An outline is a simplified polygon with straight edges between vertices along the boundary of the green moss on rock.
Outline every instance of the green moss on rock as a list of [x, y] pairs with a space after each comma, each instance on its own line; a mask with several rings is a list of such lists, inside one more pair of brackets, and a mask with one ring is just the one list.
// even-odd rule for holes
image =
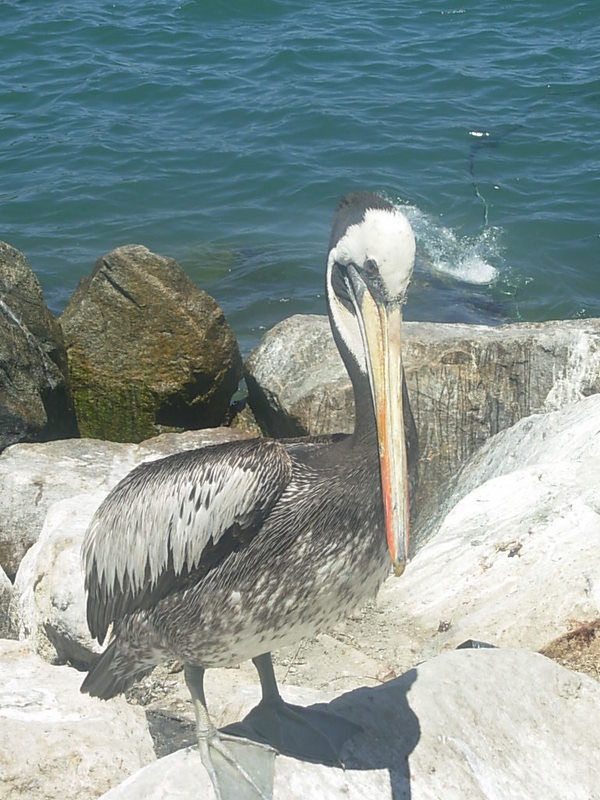
[[168, 430], [193, 429], [217, 425], [223, 420], [241, 375], [241, 360], [236, 340], [221, 310], [214, 299], [193, 284], [174, 260], [155, 255], [143, 247], [133, 245], [119, 248], [98, 261], [91, 276], [81, 282], [61, 319], [64, 331], [76, 412], [81, 435], [120, 441], [138, 441]]

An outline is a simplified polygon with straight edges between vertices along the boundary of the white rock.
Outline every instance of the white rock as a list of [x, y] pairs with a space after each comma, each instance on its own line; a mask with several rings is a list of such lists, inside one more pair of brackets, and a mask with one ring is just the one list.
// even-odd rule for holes
[[490, 479], [513, 473], [518, 469], [538, 464], [561, 464], [572, 462], [587, 468], [587, 463], [593, 464], [600, 447], [598, 436], [598, 420], [600, 416], [600, 394], [595, 394], [551, 413], [530, 415], [513, 426], [486, 441], [468, 461], [458, 474], [453, 490], [453, 494], [444, 505], [445, 511], [473, 489]]
[[[368, 798], [391, 798], [390, 779], [386, 770], [374, 770], [350, 773], [341, 769], [336, 769], [297, 760], [283, 756], [277, 756], [275, 764], [273, 800], [289, 800], [299, 798], [310, 798], [314, 800], [321, 798], [343, 798], [347, 800], [364, 800]], [[213, 800], [216, 796], [199, 756], [196, 748], [187, 748], [160, 759], [136, 774], [119, 786], [102, 796], [101, 800], [162, 800], [168, 791], [169, 800]]]
[[29, 652], [23, 643], [0, 639], [0, 797], [12, 800], [61, 800], [65, 798], [94, 799], [155, 758], [153, 748], [144, 713], [140, 709], [130, 706], [121, 698], [105, 703], [78, 692], [83, 675], [68, 667], [52, 667]]
[[0, 638], [7, 638], [13, 634], [9, 621], [9, 609], [14, 591], [13, 585], [6, 575], [3, 569], [0, 566]]
[[10, 612], [12, 629], [16, 631], [20, 639], [30, 639], [33, 649], [46, 660], [57, 663], [73, 662], [88, 665], [93, 655], [102, 649], [90, 636], [86, 620], [86, 602], [83, 571], [80, 552], [84, 534], [96, 509], [107, 493], [100, 491], [76, 496], [59, 501], [50, 506], [39, 540], [26, 553], [17, 572]]
[[557, 412], [530, 417], [492, 438], [467, 464], [458, 477], [453, 496], [429, 526], [432, 537], [414, 557], [401, 580], [387, 581], [380, 595], [380, 608], [404, 619], [420, 643], [422, 658], [471, 638], [502, 646], [520, 646], [539, 649], [577, 623], [600, 617], [600, 396], [595, 395]]
[[0, 535], [5, 571], [14, 576], [21, 560], [27, 550], [39, 537], [48, 508], [54, 503], [67, 497], [99, 489], [106, 491], [137, 464], [134, 458], [135, 446], [89, 440], [63, 440], [46, 443], [14, 445], [3, 452], [0, 458], [0, 483], [3, 489], [0, 498]]
[[[303, 798], [386, 798], [420, 800], [498, 800], [542, 797], [546, 800], [591, 800], [600, 797], [597, 746], [600, 736], [600, 685], [590, 678], [568, 671], [542, 656], [525, 651], [463, 650], [444, 654], [377, 688], [362, 688], [347, 693], [328, 704], [331, 711], [360, 723], [364, 730], [348, 743], [343, 753], [345, 771], [279, 756], [275, 760], [274, 799]], [[196, 750], [188, 749], [172, 754], [143, 769], [103, 796], [102, 800], [160, 800], [167, 795], [174, 800], [215, 796]]]

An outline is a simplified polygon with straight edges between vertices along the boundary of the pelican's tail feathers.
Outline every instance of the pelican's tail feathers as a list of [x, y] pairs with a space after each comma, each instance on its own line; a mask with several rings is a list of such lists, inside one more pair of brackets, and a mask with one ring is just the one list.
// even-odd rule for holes
[[115, 637], [94, 664], [80, 687], [80, 691], [102, 699], [109, 699], [127, 690], [139, 679], [150, 673], [160, 660], [140, 658], [141, 654], [134, 652], [128, 642], [123, 642]]

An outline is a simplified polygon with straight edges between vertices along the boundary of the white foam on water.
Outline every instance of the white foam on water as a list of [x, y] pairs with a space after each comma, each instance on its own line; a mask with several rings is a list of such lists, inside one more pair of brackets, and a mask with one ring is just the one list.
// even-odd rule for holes
[[450, 228], [443, 226], [415, 206], [406, 205], [402, 207], [414, 230], [421, 262], [427, 268], [434, 272], [442, 273], [456, 280], [475, 285], [489, 285], [498, 278], [499, 270], [490, 262], [494, 257], [499, 258], [499, 232], [498, 228], [486, 227], [480, 234], [473, 236], [460, 236]]
[[436, 268], [440, 271], [445, 272], [455, 278], [464, 282], [479, 285], [490, 284], [498, 277], [498, 270], [477, 254], [473, 254], [465, 257], [457, 263], [446, 263], [441, 260], [436, 264]]

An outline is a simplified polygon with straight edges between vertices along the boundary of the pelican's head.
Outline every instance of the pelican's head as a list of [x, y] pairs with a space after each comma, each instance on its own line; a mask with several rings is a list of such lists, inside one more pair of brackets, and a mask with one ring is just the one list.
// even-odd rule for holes
[[409, 530], [408, 475], [403, 415], [402, 384], [402, 310], [413, 269], [415, 254], [415, 239], [409, 222], [399, 209], [376, 195], [364, 192], [347, 195], [341, 200], [334, 219], [329, 246], [326, 281], [328, 306], [334, 335], [351, 374], [356, 374], [356, 370], [367, 376], [376, 420], [384, 514], [388, 546], [396, 574], [402, 574], [407, 559]]

